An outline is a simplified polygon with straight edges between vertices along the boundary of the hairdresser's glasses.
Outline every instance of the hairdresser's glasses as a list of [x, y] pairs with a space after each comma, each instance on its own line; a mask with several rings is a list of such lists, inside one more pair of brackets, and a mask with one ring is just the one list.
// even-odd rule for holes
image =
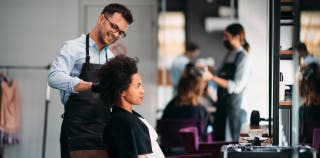
[[121, 37], [119, 38], [123, 38], [127, 36], [125, 32], [125, 31], [120, 30], [117, 24], [114, 23], [109, 20], [106, 16], [105, 14], [104, 16], [105, 18], [109, 23], [111, 27], [111, 32], [114, 33], [119, 33], [117, 34]]

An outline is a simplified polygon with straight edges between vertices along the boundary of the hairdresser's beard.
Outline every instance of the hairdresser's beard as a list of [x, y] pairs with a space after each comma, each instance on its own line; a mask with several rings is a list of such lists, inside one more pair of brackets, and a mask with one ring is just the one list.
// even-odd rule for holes
[[115, 38], [114, 34], [110, 31], [104, 32], [100, 31], [98, 37], [99, 42], [104, 45], [107, 46], [108, 46], [116, 42], [117, 39]]

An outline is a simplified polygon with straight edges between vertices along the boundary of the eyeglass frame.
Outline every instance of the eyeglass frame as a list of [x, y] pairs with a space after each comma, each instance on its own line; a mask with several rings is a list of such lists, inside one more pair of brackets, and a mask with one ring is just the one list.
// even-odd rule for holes
[[111, 29], [115, 30], [116, 31], [112, 31], [110, 32], [117, 33], [119, 34], [121, 38], [125, 38], [127, 36], [125, 31], [120, 30], [117, 24], [114, 23], [109, 20], [105, 14], [104, 13], [104, 18], [109, 22]]

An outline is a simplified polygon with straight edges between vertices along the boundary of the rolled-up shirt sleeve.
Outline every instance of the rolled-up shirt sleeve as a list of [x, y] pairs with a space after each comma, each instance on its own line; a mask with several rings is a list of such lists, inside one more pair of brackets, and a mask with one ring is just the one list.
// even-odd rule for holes
[[239, 93], [243, 91], [243, 89], [247, 86], [249, 78], [251, 74], [251, 65], [250, 58], [249, 54], [245, 54], [241, 56], [240, 57], [239, 63], [235, 63], [237, 64], [235, 74], [235, 76], [233, 80], [228, 80], [228, 85], [227, 89], [229, 94], [235, 93]]
[[48, 74], [48, 84], [53, 88], [59, 89], [60, 90], [67, 91], [75, 93], [74, 88], [81, 80], [79, 77], [75, 76], [70, 76], [70, 72], [71, 72], [74, 66], [76, 58], [76, 54], [71, 50], [73, 48], [65, 44], [60, 50], [60, 51], [59, 55], [55, 58], [52, 64]]

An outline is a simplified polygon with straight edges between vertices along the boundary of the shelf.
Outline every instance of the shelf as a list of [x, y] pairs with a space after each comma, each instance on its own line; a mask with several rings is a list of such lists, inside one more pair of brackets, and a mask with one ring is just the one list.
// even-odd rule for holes
[[286, 23], [280, 23], [281, 26], [293, 26], [295, 24], [293, 22], [290, 22]]
[[280, 12], [280, 16], [281, 18], [279, 19], [292, 19], [293, 21], [294, 17], [294, 10], [293, 3], [289, 2], [283, 2], [285, 3], [281, 3]]
[[293, 0], [280, 0], [280, 5], [283, 6], [293, 6]]
[[291, 50], [280, 50], [280, 59], [283, 60], [292, 60], [293, 58], [293, 51]]
[[292, 104], [292, 101], [280, 101], [279, 106], [281, 108], [291, 108]]
[[282, 11], [281, 14], [281, 19], [294, 19], [294, 13], [291, 11]]
[[283, 55], [292, 55], [293, 53], [293, 51], [291, 50], [280, 50], [280, 54]]
[[292, 19], [281, 19], [280, 21], [280, 25], [283, 26], [294, 26], [294, 20]]

